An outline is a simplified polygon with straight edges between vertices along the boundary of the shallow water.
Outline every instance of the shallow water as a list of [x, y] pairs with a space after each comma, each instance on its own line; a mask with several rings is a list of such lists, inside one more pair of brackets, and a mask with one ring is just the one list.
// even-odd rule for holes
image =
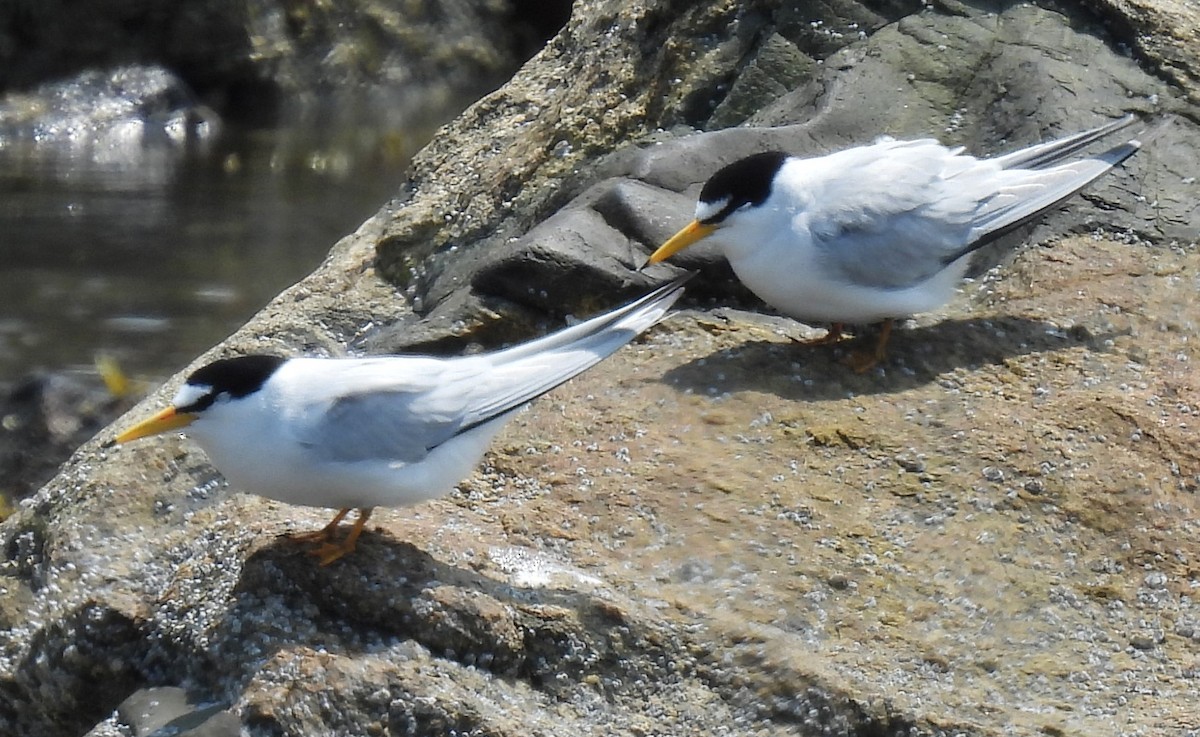
[[164, 143], [117, 151], [100, 146], [31, 146], [0, 142], [0, 381], [12, 380], [35, 369], [64, 369], [91, 366], [97, 353], [111, 354], [130, 373], [162, 379], [232, 332], [275, 295], [316, 268], [335, 242], [379, 208], [398, 187], [411, 155], [454, 110], [435, 120], [385, 122], [381, 116], [348, 114], [341, 108], [335, 116], [309, 115], [282, 128], [249, 130], [227, 125], [217, 141], [185, 147]]

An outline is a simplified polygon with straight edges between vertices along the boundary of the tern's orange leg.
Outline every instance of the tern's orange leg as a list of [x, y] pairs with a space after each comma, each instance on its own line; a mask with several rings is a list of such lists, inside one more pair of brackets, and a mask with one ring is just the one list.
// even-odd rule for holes
[[[349, 534], [340, 542], [325, 541], [310, 552], [319, 558], [319, 565], [324, 566], [328, 565], [355, 550], [357, 540], [361, 534], [365, 525], [372, 513], [373, 508], [359, 508], [358, 516]], [[350, 510], [342, 510], [342, 516]]]
[[887, 319], [882, 322], [880, 332], [875, 347], [873, 351], [859, 351], [851, 355], [847, 363], [856, 373], [864, 373], [883, 361], [886, 356], [886, 347], [892, 330], [894, 319]]
[[826, 334], [820, 337], [811, 339], [803, 340], [792, 338], [793, 342], [801, 346], [811, 347], [836, 344], [844, 339], [844, 324], [839, 322], [834, 322], [830, 327]]
[[319, 530], [302, 533], [293, 533], [288, 535], [288, 539], [296, 542], [307, 543], [326, 543], [331, 540], [338, 526], [351, 510], [351, 508], [343, 508], [337, 513], [329, 524]]

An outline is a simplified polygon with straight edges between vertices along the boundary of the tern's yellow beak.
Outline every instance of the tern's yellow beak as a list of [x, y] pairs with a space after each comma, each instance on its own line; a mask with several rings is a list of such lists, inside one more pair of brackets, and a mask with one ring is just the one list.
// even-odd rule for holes
[[113, 442], [119, 444], [169, 431], [187, 426], [197, 418], [196, 414], [185, 412], [177, 412], [176, 407], [170, 406], [154, 416], [135, 425], [114, 438]]
[[643, 267], [660, 262], [668, 258], [712, 233], [717, 226], [702, 223], [698, 220], [694, 220], [674, 235], [650, 255]]

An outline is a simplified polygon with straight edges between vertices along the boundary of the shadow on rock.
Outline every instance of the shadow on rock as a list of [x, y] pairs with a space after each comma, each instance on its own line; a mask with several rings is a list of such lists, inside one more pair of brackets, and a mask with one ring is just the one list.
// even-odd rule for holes
[[690, 361], [663, 374], [662, 381], [677, 388], [708, 395], [747, 390], [770, 392], [787, 399], [818, 400], [843, 398], [850, 395], [895, 393], [932, 382], [952, 370], [1001, 363], [1013, 357], [1081, 347], [1104, 352], [1108, 334], [1095, 334], [1080, 326], [1065, 330], [1049, 322], [1022, 317], [993, 317], [989, 318], [950, 319], [931, 325], [893, 331], [888, 347], [888, 355], [877, 368], [859, 376], [844, 363], [851, 352], [873, 348], [877, 334], [873, 327], [835, 346], [808, 346], [770, 341], [752, 341]]
[[[350, 626], [354, 631], [413, 639], [436, 653], [454, 652], [465, 658], [473, 647], [493, 653], [500, 669], [513, 661], [513, 643], [505, 643], [501, 623], [487, 623], [489, 613], [481, 610], [477, 601], [520, 598], [522, 593], [478, 572], [445, 564], [412, 544], [397, 540], [385, 533], [368, 529], [361, 535], [356, 552], [323, 568], [308, 553], [308, 547], [281, 536], [248, 558], [235, 591], [236, 602], [231, 615], [252, 613], [257, 599], [266, 591], [285, 598], [294, 610], [290, 617], [297, 620], [312, 619], [317, 631], [293, 644], [330, 645], [326, 636]], [[342, 643], [348, 649], [355, 649], [352, 642]]]
[[[413, 641], [436, 656], [503, 676], [524, 679], [539, 688], [555, 689], [557, 683], [577, 682], [593, 671], [623, 675], [635, 666], [622, 660], [634, 641], [643, 642], [648, 623], [631, 615], [622, 604], [577, 589], [515, 586], [478, 570], [447, 564], [411, 543], [399, 541], [381, 530], [366, 530], [353, 555], [321, 568], [301, 546], [281, 536], [246, 559], [223, 628], [233, 637], [244, 630], [264, 626], [251, 621], [269, 616], [274, 649], [308, 646], [335, 652], [367, 652], [385, 647], [399, 639]], [[291, 632], [282, 637], [277, 625], [285, 621]]]

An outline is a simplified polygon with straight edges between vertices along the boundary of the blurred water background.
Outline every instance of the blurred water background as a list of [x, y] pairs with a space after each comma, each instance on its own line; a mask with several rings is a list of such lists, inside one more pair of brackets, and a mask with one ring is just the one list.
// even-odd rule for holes
[[45, 146], [33, 141], [0, 141], [0, 383], [37, 370], [87, 369], [99, 353], [109, 354], [131, 373], [164, 378], [234, 330], [273, 297], [317, 266], [333, 244], [381, 206], [397, 188], [412, 154], [429, 139], [437, 126], [457, 113], [467, 101], [419, 114], [341, 103], [304, 109], [303, 114], [278, 116], [277, 126], [223, 124], [219, 135], [183, 146], [171, 141], [140, 141], [132, 158], [127, 147], [110, 157], [93, 142], [86, 146]]

